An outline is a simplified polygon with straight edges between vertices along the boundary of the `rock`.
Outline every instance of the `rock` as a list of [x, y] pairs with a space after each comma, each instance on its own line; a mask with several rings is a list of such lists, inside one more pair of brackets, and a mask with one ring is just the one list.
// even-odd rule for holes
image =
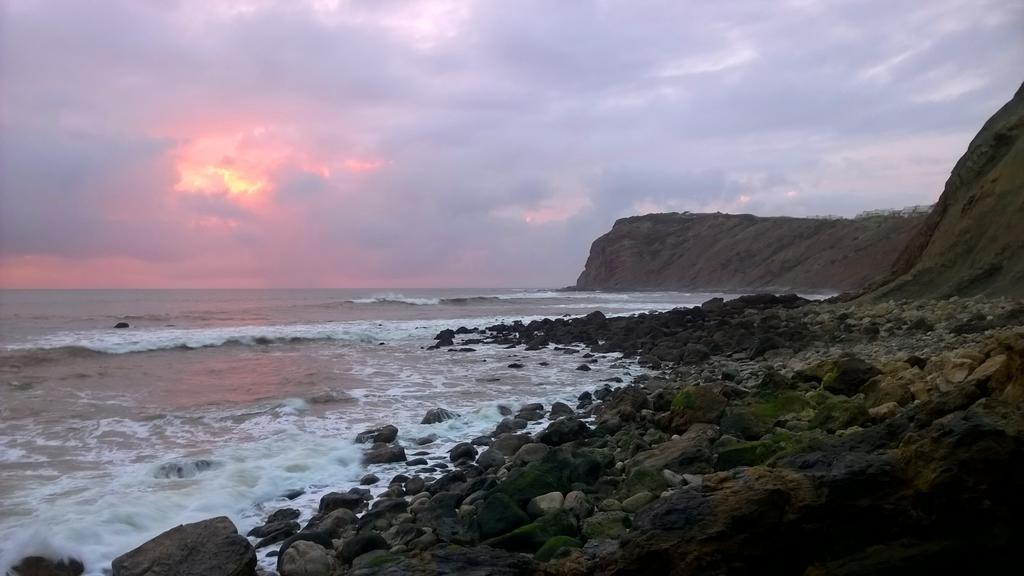
[[583, 535], [590, 539], [621, 539], [629, 529], [629, 517], [625, 512], [617, 511], [603, 511], [597, 513], [583, 521], [582, 531]]
[[469, 542], [473, 539], [465, 521], [459, 516], [456, 509], [462, 498], [462, 494], [455, 492], [437, 492], [416, 515], [416, 521], [418, 525], [432, 528], [440, 541], [458, 544]]
[[426, 482], [421, 476], [415, 476], [405, 481], [404, 488], [407, 495], [413, 496], [422, 492], [425, 488]]
[[247, 536], [261, 539], [256, 543], [255, 548], [258, 549], [278, 543], [283, 541], [297, 533], [300, 529], [299, 523], [293, 520], [291, 521], [282, 521], [266, 524], [249, 532]]
[[484, 545], [520, 552], [533, 553], [540, 549], [549, 539], [558, 536], [573, 536], [577, 531], [571, 518], [566, 513], [559, 511], [536, 519], [533, 523], [522, 526], [504, 535], [484, 541]]
[[589, 365], [585, 364], [581, 364], [577, 366], [576, 370], [578, 371], [582, 371], [587, 372], [592, 370], [592, 369]]
[[548, 417], [551, 420], [556, 420], [564, 416], [573, 416], [575, 413], [571, 407], [562, 402], [554, 402], [551, 407]]
[[664, 468], [677, 473], [703, 473], [713, 471], [714, 454], [711, 446], [720, 436], [719, 427], [709, 424], [694, 424], [680, 437], [660, 444], [651, 449], [638, 453], [626, 463], [628, 469], [646, 468], [660, 473]]
[[371, 485], [378, 483], [380, 479], [377, 475], [373, 474], [366, 474], [360, 479], [359, 483], [364, 486]]
[[481, 468], [488, 469], [501, 467], [505, 464], [506, 460], [505, 456], [501, 454], [501, 452], [496, 449], [488, 448], [481, 453], [476, 462]]
[[530, 522], [529, 516], [521, 509], [506, 495], [497, 493], [485, 499], [476, 518], [479, 534], [482, 539], [488, 539], [505, 534]]
[[115, 329], [123, 329], [130, 328], [130, 324], [122, 321], [123, 322], [117, 322], [114, 326]]
[[821, 388], [831, 393], [850, 396], [859, 392], [868, 381], [880, 374], [880, 370], [855, 356], [845, 356], [836, 360], [826, 363], [824, 373], [821, 379]]
[[528, 434], [519, 434], [507, 433], [499, 436], [495, 439], [491, 447], [507, 457], [515, 456], [522, 446], [532, 442], [532, 437]]
[[534, 517], [539, 517], [558, 510], [562, 508], [564, 501], [564, 495], [560, 492], [552, 492], [532, 498], [527, 506], [527, 513]]
[[691, 425], [700, 423], [707, 424], [718, 424], [728, 403], [728, 399], [719, 392], [720, 387], [714, 386], [690, 386], [681, 391], [673, 398], [666, 428], [673, 432], [680, 433], [686, 432]]
[[458, 414], [443, 408], [434, 408], [427, 411], [420, 424], [433, 424], [456, 418], [459, 416]]
[[528, 422], [526, 420], [519, 418], [505, 418], [496, 426], [495, 433], [496, 435], [505, 434], [524, 429], [528, 426]]
[[563, 508], [569, 513], [578, 521], [588, 517], [593, 511], [593, 506], [589, 501], [584, 493], [580, 491], [571, 491], [565, 497]]
[[578, 539], [568, 536], [556, 536], [549, 539], [534, 555], [534, 559], [541, 562], [546, 562], [551, 560], [562, 550], [566, 548], [582, 548], [582, 544]]
[[478, 453], [476, 447], [466, 441], [455, 445], [449, 452], [450, 460], [453, 462], [457, 462], [465, 459], [472, 460], [476, 458]]
[[701, 309], [707, 312], [716, 312], [722, 310], [724, 307], [724, 299], [720, 297], [714, 297], [704, 302], [700, 305]]
[[386, 550], [390, 547], [387, 542], [381, 535], [371, 532], [365, 532], [356, 535], [345, 541], [338, 553], [338, 557], [345, 563], [350, 563], [356, 558], [374, 550]]
[[475, 446], [489, 447], [493, 444], [493, 439], [489, 436], [479, 436], [471, 440], [471, 444]]
[[710, 353], [706, 347], [702, 345], [694, 343], [690, 343], [685, 346], [682, 361], [686, 364], [695, 364], [704, 361], [710, 357]]
[[549, 424], [545, 430], [538, 434], [537, 439], [539, 442], [550, 446], [559, 446], [566, 443], [578, 440], [586, 436], [590, 429], [585, 423], [577, 418], [569, 416], [561, 418]]
[[549, 445], [538, 443], [527, 443], [520, 447], [513, 458], [514, 465], [523, 465], [542, 460], [549, 452], [550, 448]]
[[418, 446], [422, 446], [433, 443], [438, 439], [438, 435], [434, 434], [428, 434], [428, 435], [420, 437], [414, 440], [414, 444]]
[[84, 564], [75, 558], [55, 560], [39, 556], [30, 556], [23, 559], [16, 565], [10, 568], [9, 576], [80, 576], [84, 571]]
[[363, 465], [401, 462], [406, 461], [406, 454], [404, 448], [398, 444], [369, 450], [363, 454]]
[[899, 414], [902, 410], [899, 404], [895, 402], [889, 402], [873, 407], [868, 410], [869, 416], [876, 421], [886, 420]]
[[159, 535], [133, 550], [115, 559], [112, 564], [112, 576], [175, 576], [179, 575], [230, 576], [255, 576], [256, 552], [245, 537], [239, 535], [233, 523], [227, 517], [218, 517], [196, 523], [181, 525]]
[[321, 546], [313, 542], [305, 541], [299, 541], [292, 544], [280, 558], [281, 576], [330, 576], [333, 570], [334, 563], [331, 555]]
[[322, 514], [327, 514], [333, 511], [341, 508], [354, 511], [362, 506], [365, 501], [361, 495], [352, 493], [346, 493], [332, 492], [322, 496], [319, 503], [318, 512]]
[[522, 363], [515, 362], [507, 365], [508, 368], [513, 369], [520, 369], [525, 367]]
[[420, 457], [412, 459], [406, 461], [406, 465], [412, 467], [421, 466], [425, 466], [429, 464], [429, 462], [426, 458]]
[[622, 502], [622, 511], [629, 513], [635, 513], [648, 504], [657, 499], [655, 495], [649, 492], [640, 492], [628, 498]]
[[377, 428], [364, 431], [358, 434], [355, 439], [355, 443], [391, 443], [397, 438], [398, 428], [392, 425], [385, 425]]

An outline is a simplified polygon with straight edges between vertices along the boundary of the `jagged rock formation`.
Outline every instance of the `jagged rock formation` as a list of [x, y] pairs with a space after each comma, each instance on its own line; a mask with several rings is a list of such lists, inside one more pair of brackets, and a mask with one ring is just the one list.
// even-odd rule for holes
[[699, 289], [707, 290], [794, 289], [848, 290], [861, 288], [888, 271], [900, 252], [924, 221], [925, 216], [880, 216], [852, 219], [823, 219], [780, 217], [759, 217], [751, 215], [668, 213], [631, 217], [618, 220], [610, 231], [594, 242], [584, 270], [576, 284], [578, 289], [599, 290], [666, 290]]
[[895, 262], [892, 275], [872, 290], [871, 298], [910, 298], [984, 295], [1024, 297], [1024, 137], [1024, 84], [1013, 97], [984, 125], [955, 166], [935, 208]]

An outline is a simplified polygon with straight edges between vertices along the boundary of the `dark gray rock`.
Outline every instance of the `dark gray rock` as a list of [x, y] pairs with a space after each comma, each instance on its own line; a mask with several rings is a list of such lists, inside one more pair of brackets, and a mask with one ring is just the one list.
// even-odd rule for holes
[[238, 534], [234, 525], [227, 517], [218, 517], [195, 523], [181, 525], [159, 535], [133, 550], [115, 559], [112, 564], [112, 576], [255, 576], [256, 558], [255, 550], [246, 538]]

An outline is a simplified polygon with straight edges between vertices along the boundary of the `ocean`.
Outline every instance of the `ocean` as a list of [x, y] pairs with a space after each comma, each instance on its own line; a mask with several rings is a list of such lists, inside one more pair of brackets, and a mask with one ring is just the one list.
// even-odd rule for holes
[[[166, 290], [0, 291], [0, 571], [27, 554], [74, 556], [84, 561], [87, 574], [103, 574], [114, 557], [179, 524], [225, 514], [245, 533], [278, 507], [295, 506], [308, 519], [322, 493], [353, 487], [368, 470], [353, 439], [357, 432], [379, 424], [395, 424], [403, 443], [431, 433], [439, 436], [432, 451], [490, 432], [501, 418], [497, 406], [561, 400], [573, 406], [579, 393], [614, 375], [627, 379], [644, 371], [633, 363], [617, 363], [615, 354], [600, 360], [591, 372], [576, 371], [580, 358], [552, 348], [531, 352], [484, 345], [469, 353], [427, 349], [440, 329], [485, 326], [507, 320], [582, 315], [598, 309], [611, 316], [694, 305], [719, 294], [666, 292], [623, 293], [453, 289], [449, 290]], [[424, 412], [436, 406], [456, 411], [461, 417], [440, 424], [420, 425]], [[371, 470], [385, 480], [406, 468], [399, 464], [371, 466]], [[259, 551], [261, 565], [274, 566], [267, 549]]]

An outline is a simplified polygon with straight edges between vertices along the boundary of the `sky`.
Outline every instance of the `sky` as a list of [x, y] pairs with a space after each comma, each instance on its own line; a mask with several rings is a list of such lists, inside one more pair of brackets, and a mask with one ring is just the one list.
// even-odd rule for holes
[[1024, 81], [1024, 3], [1017, 0], [806, 0], [655, 1], [139, 0], [0, 0], [0, 287], [78, 288], [119, 287], [552, 287], [572, 284], [583, 267], [591, 242], [621, 217], [659, 211], [741, 212], [763, 215], [856, 215], [859, 211], [932, 203], [975, 132]]

